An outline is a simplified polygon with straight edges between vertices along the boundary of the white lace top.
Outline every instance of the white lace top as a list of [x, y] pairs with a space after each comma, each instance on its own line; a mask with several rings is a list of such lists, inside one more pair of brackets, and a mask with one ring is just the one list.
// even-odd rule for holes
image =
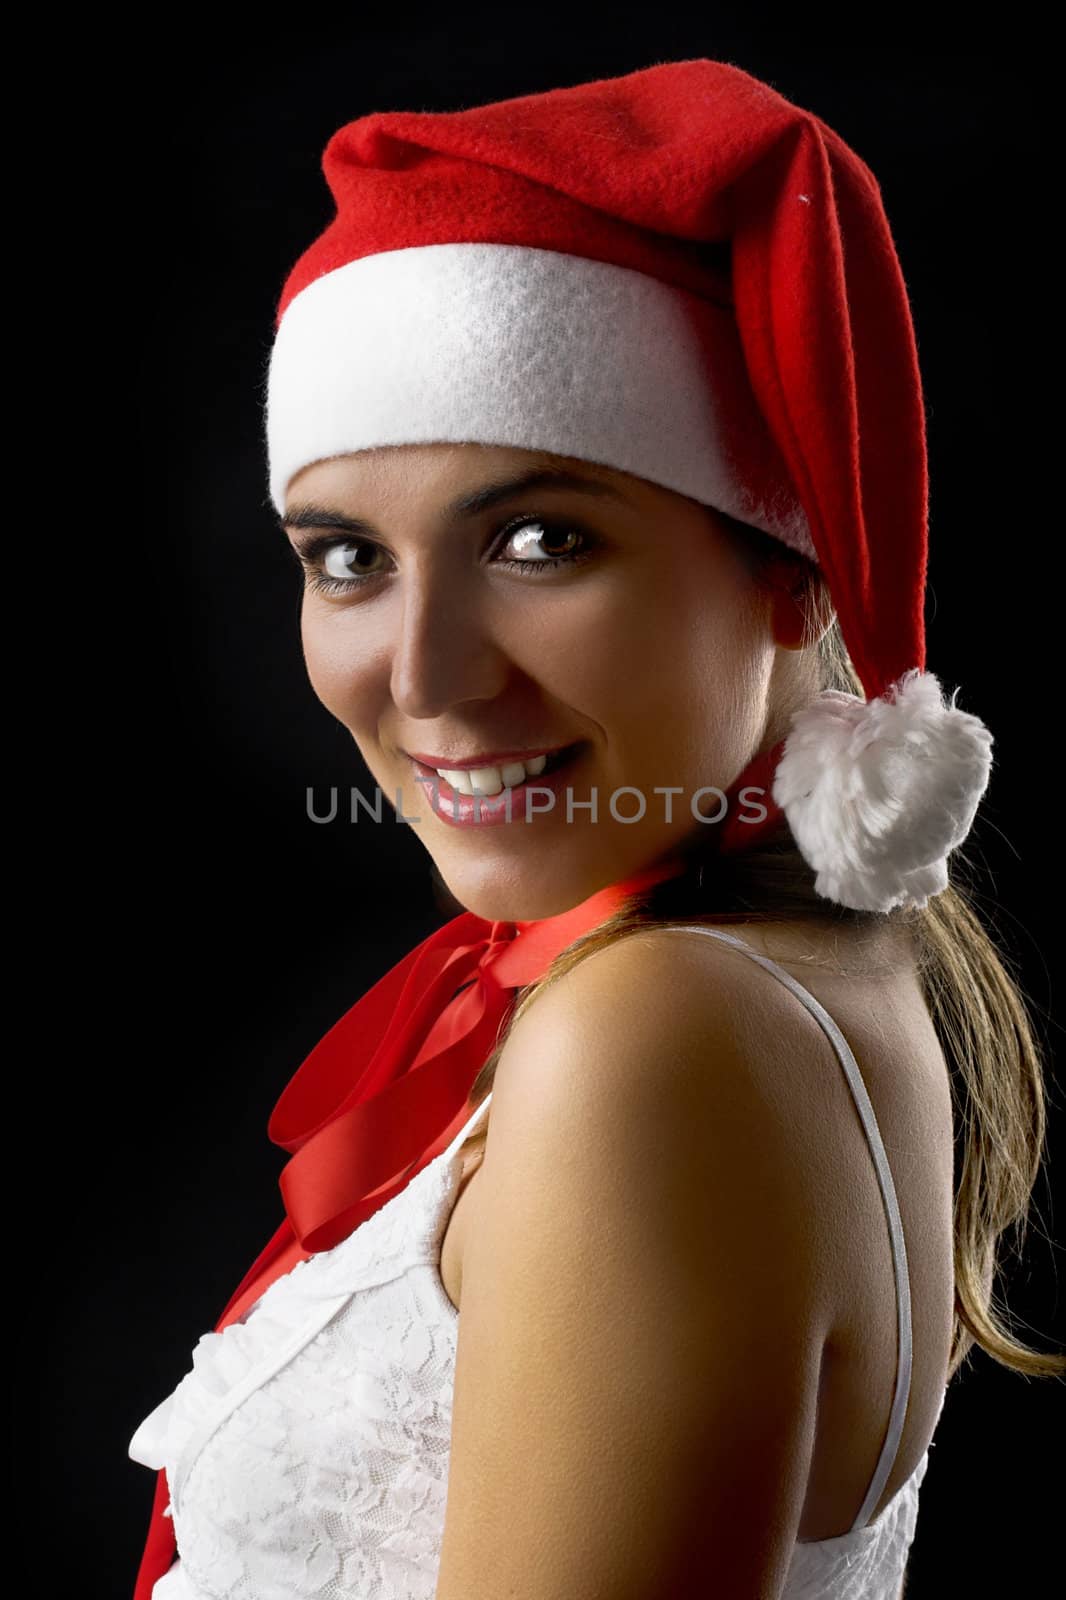
[[[239, 1322], [199, 1338], [188, 1374], [138, 1428], [129, 1445], [129, 1456], [155, 1471], [165, 1467], [179, 1558], [154, 1586], [153, 1600], [434, 1600], [445, 1505], [458, 1316], [439, 1279], [440, 1249], [463, 1168], [460, 1147], [492, 1102], [489, 1094], [446, 1149], [339, 1245], [303, 1261], [269, 1286]], [[877, 1165], [891, 1237], [897, 1284], [899, 1366], [894, 1403], [880, 1461], [852, 1531], [834, 1538], [796, 1546], [781, 1600], [896, 1600], [912, 1538], [929, 1451], [877, 1520], [867, 1521], [894, 1463], [909, 1394], [911, 1362], [910, 1297], [903, 1235], [891, 1172], [857, 1063], [832, 1018], [791, 975], [729, 933], [692, 924], [695, 930], [732, 942], [787, 984], [826, 1029], [845, 1071]]]

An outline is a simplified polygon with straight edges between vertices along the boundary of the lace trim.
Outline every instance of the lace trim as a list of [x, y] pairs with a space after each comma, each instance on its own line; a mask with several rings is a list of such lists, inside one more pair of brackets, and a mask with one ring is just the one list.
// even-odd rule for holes
[[[190, 1468], [205, 1444], [241, 1401], [295, 1357], [305, 1345], [318, 1336], [353, 1294], [385, 1285], [421, 1264], [436, 1267], [449, 1212], [448, 1200], [460, 1177], [459, 1148], [487, 1105], [485, 1101], [445, 1149], [343, 1241], [331, 1249], [310, 1256], [273, 1281], [238, 1321], [201, 1335], [192, 1352], [192, 1366], [172, 1392], [141, 1424], [129, 1446], [132, 1457], [157, 1471], [174, 1462], [175, 1479], [164, 1515], [172, 1515]], [[439, 1284], [440, 1310], [454, 1322], [459, 1314]]]

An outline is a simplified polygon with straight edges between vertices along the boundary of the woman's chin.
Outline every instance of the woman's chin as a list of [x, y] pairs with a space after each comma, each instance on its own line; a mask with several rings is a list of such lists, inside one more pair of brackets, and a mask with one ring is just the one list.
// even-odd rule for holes
[[601, 889], [625, 876], [625, 869], [598, 871], [589, 858], [574, 863], [574, 871], [566, 872], [566, 863], [557, 854], [554, 862], [541, 859], [529, 863], [486, 861], [484, 872], [466, 863], [461, 869], [449, 871], [444, 863], [437, 861], [437, 870], [448, 892], [462, 908], [486, 920], [523, 922], [542, 920], [570, 910]]

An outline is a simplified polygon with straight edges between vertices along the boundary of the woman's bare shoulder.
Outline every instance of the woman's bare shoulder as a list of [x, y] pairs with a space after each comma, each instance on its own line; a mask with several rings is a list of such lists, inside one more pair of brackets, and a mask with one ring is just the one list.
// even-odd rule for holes
[[[576, 1526], [585, 1534], [598, 1515], [610, 1548], [620, 1526], [639, 1527], [649, 1573], [680, 1538], [671, 1496], [654, 1493], [664, 1483], [686, 1484], [698, 1459], [702, 1489], [689, 1532], [703, 1559], [708, 1516], [718, 1520], [708, 1546], [721, 1550], [729, 1529], [756, 1524], [769, 1530], [759, 1558], [783, 1569], [798, 1530], [817, 1405], [819, 1362], [827, 1316], [823, 1279], [810, 1265], [812, 1194], [803, 1137], [764, 1093], [765, 1068], [750, 1038], [770, 1039], [761, 1008], [747, 1005], [751, 983], [768, 976], [721, 944], [710, 983], [707, 956], [683, 939], [639, 933], [595, 952], [542, 991], [510, 1033], [498, 1060], [484, 1161], [468, 1192], [473, 1203], [464, 1245], [449, 1497], [452, 1549], [468, 1550], [485, 1536], [485, 1483], [493, 1485], [494, 1538], [525, 1539], [522, 1559], [542, 1559], [544, 1527]], [[666, 1509], [657, 1528], [641, 1515], [652, 1502]], [[590, 1475], [589, 1440], [604, 1441]]]
[[[908, 982], [914, 974], [907, 945], [897, 935], [858, 933], [802, 922], [702, 923], [691, 921], [634, 928], [589, 953], [537, 995], [511, 1032], [533, 1034], [545, 1025], [583, 1027], [593, 1020], [627, 1019], [635, 1008], [675, 1024], [684, 1017], [697, 1026], [712, 1026], [731, 1018], [778, 1039], [782, 1020], [809, 1034], [812, 1018], [752, 954], [762, 955], [812, 990], [836, 983], [842, 995], [859, 995], [864, 983]], [[757, 1007], [744, 1006], [745, 998], [760, 997]]]
[[[724, 1102], [734, 1105], [742, 1094], [754, 1108], [776, 1105], [786, 1127], [792, 1124], [791, 1101], [804, 1077], [823, 1072], [830, 1048], [821, 1026], [793, 994], [749, 957], [725, 941], [658, 925], [633, 931], [593, 951], [537, 995], [508, 1035], [496, 1067], [493, 1115], [502, 1096], [523, 1093], [545, 1105], [558, 1093], [557, 1107], [566, 1103], [606, 1128], [651, 1114], [659, 1121], [693, 1114], [704, 1128], [720, 1119]], [[783, 1055], [791, 1064], [788, 1075], [779, 1071]], [[511, 1087], [520, 1079], [525, 1090]]]

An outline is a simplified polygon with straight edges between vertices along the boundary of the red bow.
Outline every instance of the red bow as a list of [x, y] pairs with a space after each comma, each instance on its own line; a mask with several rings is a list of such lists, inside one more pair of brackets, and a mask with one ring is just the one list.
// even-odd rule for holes
[[[466, 1101], [475, 1076], [494, 1045], [519, 988], [541, 976], [555, 956], [583, 933], [605, 921], [625, 897], [681, 869], [677, 862], [652, 868], [602, 890], [567, 912], [535, 922], [492, 921], [464, 911], [428, 937], [388, 972], [332, 1026], [310, 1053], [278, 1099], [267, 1128], [271, 1140], [293, 1154], [279, 1177], [287, 1215], [242, 1280], [216, 1324], [216, 1331], [241, 1318], [273, 1281], [309, 1255], [339, 1243], [445, 1148], [470, 1114]], [[165, 1471], [159, 1471], [148, 1533], [133, 1600], [150, 1600], [153, 1585], [172, 1564], [176, 1550], [172, 1522], [164, 1513], [169, 1494]]]

